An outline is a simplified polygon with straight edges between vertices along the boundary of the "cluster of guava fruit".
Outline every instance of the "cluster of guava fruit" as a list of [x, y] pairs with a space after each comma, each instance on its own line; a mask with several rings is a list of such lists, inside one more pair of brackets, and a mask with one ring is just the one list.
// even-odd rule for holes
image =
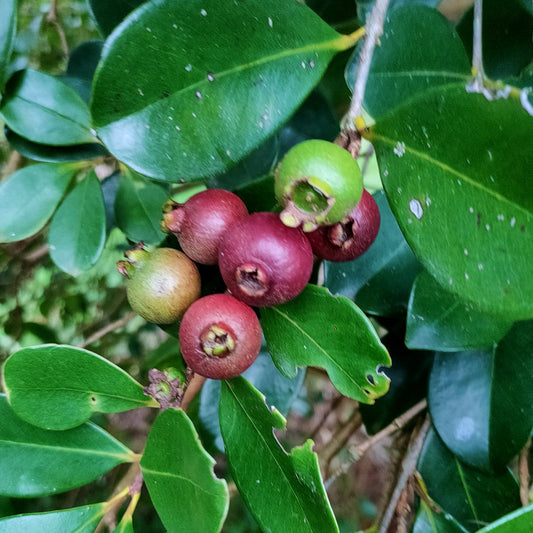
[[[180, 351], [190, 371], [212, 379], [224, 379], [238, 376], [251, 365], [260, 351], [262, 332], [255, 308], [280, 305], [295, 298], [304, 288], [311, 277], [315, 257], [332, 261], [349, 261], [361, 255], [373, 242], [379, 229], [380, 215], [373, 197], [363, 188], [361, 172], [357, 163], [347, 151], [333, 143], [310, 139], [290, 149], [276, 169], [274, 190], [281, 212], [260, 212], [249, 214], [245, 203], [232, 192], [220, 189], [208, 189], [196, 194], [182, 204], [169, 200], [163, 207], [162, 228], [175, 236], [181, 249], [159, 248], [149, 253], [141, 243], [125, 253], [126, 259], [118, 262], [117, 268], [128, 279], [127, 296], [131, 307], [146, 320], [159, 324], [179, 323]], [[201, 297], [201, 279], [197, 265], [217, 265], [227, 291]]]

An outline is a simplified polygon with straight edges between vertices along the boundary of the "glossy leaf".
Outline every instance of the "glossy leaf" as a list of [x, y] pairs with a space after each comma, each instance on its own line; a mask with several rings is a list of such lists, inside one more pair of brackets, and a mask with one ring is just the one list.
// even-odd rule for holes
[[63, 270], [74, 276], [90, 268], [95, 264], [103, 249], [106, 235], [106, 223], [104, 201], [99, 181], [93, 171], [77, 184], [61, 204], [52, 219], [48, 238], [51, 258]]
[[108, 0], [89, 0], [89, 6], [94, 19], [103, 36], [108, 36], [119, 23], [134, 9], [143, 3], [144, 0], [113, 0], [113, 2], [109, 2]]
[[108, 509], [107, 503], [98, 503], [81, 507], [57, 511], [27, 514], [12, 516], [0, 519], [0, 530], [3, 533], [19, 533], [22, 531], [30, 532], [49, 533], [69, 532], [70, 533], [93, 533], [104, 515]]
[[476, 308], [473, 304], [462, 300], [458, 295], [451, 293], [437, 283], [428, 273], [424, 271], [419, 274], [415, 282], [409, 303], [407, 318], [406, 345], [413, 349], [429, 349], [439, 351], [457, 351], [490, 347], [504, 336], [512, 325], [512, 321], [505, 318], [493, 316]]
[[144, 406], [159, 407], [158, 403], [143, 393], [143, 387], [124, 371], [105, 359], [89, 351], [69, 346], [53, 345], [42, 345], [20, 350], [11, 355], [4, 365], [3, 372], [4, 388], [11, 406], [17, 415], [27, 422], [45, 429], [63, 430], [75, 427], [88, 420], [94, 412], [107, 413], [116, 413]]
[[412, 533], [467, 533], [468, 530], [464, 528], [450, 515], [439, 510], [436, 511], [428, 506], [425, 502], [422, 501], [413, 526]]
[[[228, 461], [240, 493], [263, 531], [282, 531], [286, 533], [325, 532], [334, 532], [338, 530], [320, 475], [317, 455], [311, 450], [313, 443], [309, 440], [300, 447], [293, 448], [290, 455], [283, 449], [273, 433], [273, 428], [283, 429], [285, 421], [277, 410], [270, 411], [264, 403], [264, 397], [243, 378], [223, 382], [220, 407], [220, 424]], [[250, 455], [253, 451], [253, 461]]]
[[[517, 320], [533, 316], [533, 279], [530, 274], [530, 263], [533, 256], [533, 195], [527, 194], [530, 171], [533, 166], [533, 151], [524, 150], [533, 136], [533, 120], [515, 99], [488, 101], [482, 94], [468, 94], [463, 84], [429, 90], [388, 115], [372, 127], [368, 137], [375, 147], [383, 181], [391, 207], [409, 244], [429, 272], [438, 282], [485, 311]], [[461, 142], [452, 142], [461, 131]], [[505, 143], [502, 136], [493, 132], [505, 132]]]
[[268, 348], [278, 369], [288, 377], [295, 376], [296, 367], [315, 366], [325, 368], [333, 384], [342, 394], [366, 403], [373, 403], [376, 398], [386, 393], [389, 386], [389, 380], [380, 370], [380, 366], [390, 366], [390, 358], [387, 351], [380, 341], [371, 323], [361, 310], [352, 302], [346, 298], [332, 296], [326, 288], [309, 285], [296, 299], [282, 305], [261, 310], [261, 323]]
[[35, 164], [23, 168], [15, 172], [6, 180], [0, 184], [0, 242], [14, 242], [32, 236], [41, 230], [52, 216], [56, 208], [62, 199], [78, 167], [74, 165], [62, 164]]
[[131, 171], [126, 171], [120, 178], [115, 201], [115, 216], [117, 224], [130, 240], [136, 242], [143, 241], [148, 244], [158, 244], [166, 237], [160, 228], [160, 222], [163, 216], [162, 211], [163, 204], [168, 200], [169, 194], [163, 187], [134, 175]]
[[133, 525], [132, 520], [132, 516], [128, 514], [125, 514], [121, 519], [119, 524], [117, 526], [113, 531], [113, 533], [134, 533]]
[[14, 40], [16, 31], [17, 19], [17, 4], [16, 0], [3, 0], [2, 5], [2, 16], [0, 19], [0, 96], [3, 91], [6, 78], [6, 71], [9, 63]]
[[95, 138], [91, 132], [89, 111], [87, 105], [75, 91], [53, 76], [34, 70], [23, 70], [17, 72], [11, 77], [6, 86], [6, 91], [0, 107], [0, 115], [8, 126], [16, 133], [33, 142], [49, 145], [74, 145], [95, 142]]
[[119, 464], [133, 461], [133, 454], [126, 447], [100, 428], [90, 423], [86, 423], [74, 429], [58, 432], [41, 429], [27, 423], [17, 417], [9, 405], [5, 396], [0, 395], [0, 465], [0, 494], [5, 496], [20, 497], [32, 497], [60, 493], [81, 486], [94, 480]]
[[381, 220], [379, 232], [373, 244], [363, 255], [353, 261], [337, 263], [325, 261], [324, 266], [325, 285], [333, 294], [342, 295], [354, 300], [357, 305], [366, 312], [380, 316], [386, 316], [405, 311], [413, 283], [420, 268], [419, 263], [406, 241], [391, 211], [383, 191], [377, 191], [374, 196], [380, 212]]
[[[224, 171], [250, 152], [284, 123], [319, 80], [334, 54], [353, 45], [353, 39], [339, 35], [307, 7], [296, 1], [275, 0], [222, 3], [217, 0], [206, 0], [201, 3], [152, 0], [133, 12], [107, 40], [93, 86], [92, 117], [99, 136], [116, 157], [143, 175], [166, 181], [191, 180], [203, 178]], [[129, 75], [116, 76], [117, 70]]]
[[7, 140], [12, 148], [24, 156], [35, 161], [48, 162], [70, 162], [83, 161], [106, 156], [108, 153], [104, 146], [98, 143], [90, 143], [78, 145], [66, 146], [53, 146], [32, 142], [6, 128], [5, 135]]
[[533, 428], [533, 394], [530, 377], [533, 373], [533, 362], [529, 352], [533, 342], [533, 321], [517, 323], [494, 349], [450, 354], [440, 353], [436, 355], [430, 379], [429, 396], [429, 405], [436, 429], [448, 447], [464, 461], [478, 468], [501, 470], [525, 445]]
[[491, 522], [499, 517], [516, 509], [520, 506], [519, 492], [518, 484], [509, 469], [498, 475], [491, 475], [480, 472], [460, 462], [445, 446], [434, 431], [430, 431], [427, 437], [418, 461], [418, 470], [423, 479], [430, 497], [447, 513], [451, 515], [465, 528], [469, 531], [475, 531], [484, 524]]
[[152, 426], [141, 462], [142, 473], [153, 504], [168, 533], [219, 533], [228, 510], [229, 498], [226, 482], [215, 477], [213, 470], [214, 461], [202, 447], [193, 424], [183, 411], [170, 408], [161, 412]]
[[533, 517], [533, 505], [529, 505], [513, 512], [480, 529], [477, 533], [528, 533], [532, 531]]
[[[463, 80], [465, 86], [471, 76], [471, 66], [461, 40], [445, 17], [436, 10], [422, 5], [407, 5], [389, 11], [384, 25], [383, 34], [380, 38], [380, 45], [375, 50], [365, 91], [364, 108], [375, 118], [380, 117], [409, 98], [428, 89]], [[350, 88], [354, 87], [360, 51], [356, 50], [347, 67], [347, 81]]]
[[[253, 365], [242, 374], [250, 383], [264, 394], [267, 405], [275, 407], [283, 416], [287, 416], [291, 406], [297, 397], [301, 389], [305, 375], [305, 371], [299, 371], [295, 377], [289, 378], [282, 375], [274, 365], [265, 345], [263, 345], [261, 351]], [[219, 410], [221, 382], [217, 380], [207, 380], [203, 386], [200, 394], [199, 411], [198, 416], [200, 425], [199, 430], [203, 441], [209, 440], [218, 451], [223, 451], [224, 447], [220, 431]]]

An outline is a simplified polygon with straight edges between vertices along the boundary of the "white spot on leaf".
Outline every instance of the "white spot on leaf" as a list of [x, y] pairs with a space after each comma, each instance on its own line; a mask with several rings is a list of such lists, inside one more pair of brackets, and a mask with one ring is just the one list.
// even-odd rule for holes
[[394, 147], [394, 152], [398, 157], [402, 157], [405, 153], [405, 143], [403, 142], [398, 142], [395, 148]]
[[419, 220], [421, 219], [424, 213], [423, 214], [423, 209], [421, 203], [416, 199], [411, 199], [409, 203], [409, 209], [414, 216]]

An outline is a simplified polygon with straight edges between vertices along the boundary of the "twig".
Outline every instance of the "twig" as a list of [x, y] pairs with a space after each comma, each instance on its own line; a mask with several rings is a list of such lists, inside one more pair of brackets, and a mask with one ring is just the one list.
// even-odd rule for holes
[[45, 20], [54, 27], [59, 37], [61, 44], [62, 51], [66, 59], [69, 54], [68, 44], [66, 38], [65, 33], [61, 25], [58, 20], [57, 13], [57, 0], [51, 0], [50, 7], [49, 11]]
[[368, 449], [381, 440], [404, 428], [417, 416], [427, 408], [427, 401], [424, 399], [412, 407], [394, 420], [386, 427], [360, 444], [350, 447], [349, 452], [353, 459], [353, 461], [340, 466], [325, 482], [326, 489], [330, 486], [336, 478], [345, 473], [351, 465], [351, 464], [361, 458]]
[[531, 446], [531, 440], [524, 448], [521, 453], [519, 457], [519, 471], [520, 493], [520, 498], [522, 506], [527, 506], [531, 503], [530, 501], [529, 486], [530, 482], [529, 465], [529, 454]]
[[78, 345], [81, 349], [95, 342], [107, 334], [126, 325], [130, 321], [137, 316], [135, 312], [130, 312], [120, 319], [107, 325], [94, 333], [85, 340]]
[[411, 439], [407, 453], [402, 463], [401, 471], [391, 498], [381, 520], [377, 533], [386, 533], [394, 516], [399, 501], [406, 487], [408, 480], [415, 470], [418, 458], [425, 438], [430, 426], [430, 420], [427, 416], [419, 430], [414, 432]]
[[389, 0], [376, 0], [365, 29], [365, 38], [357, 71], [356, 80], [349, 110], [346, 117], [345, 126], [348, 129], [354, 129], [357, 118], [361, 116], [365, 90], [369, 74], [374, 48], [383, 32], [383, 26], [389, 2]]
[[475, 77], [477, 83], [480, 89], [483, 87], [484, 77], [482, 42], [482, 8], [483, 0], [475, 0], [474, 7], [473, 30], [473, 50], [472, 71]]
[[363, 422], [359, 409], [355, 407], [352, 413], [346, 422], [338, 429], [327, 443], [319, 452], [319, 458], [324, 466], [323, 470], [327, 476], [330, 469], [331, 462], [334, 458], [346, 444], [350, 437], [362, 426]]

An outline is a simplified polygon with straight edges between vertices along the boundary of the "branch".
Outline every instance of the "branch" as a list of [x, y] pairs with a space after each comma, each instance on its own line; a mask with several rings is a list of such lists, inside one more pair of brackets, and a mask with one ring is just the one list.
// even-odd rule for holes
[[393, 493], [386, 508], [379, 526], [377, 533], [386, 533], [388, 530], [398, 505], [409, 479], [415, 470], [419, 455], [425, 438], [430, 426], [430, 420], [427, 416], [420, 428], [413, 433], [406, 456], [405, 456], [401, 466], [401, 471], [399, 476]]
[[107, 334], [115, 330], [123, 327], [130, 321], [138, 315], [134, 312], [130, 312], [123, 317], [107, 325], [94, 333], [89, 337], [81, 343], [79, 345], [80, 348], [84, 348], [89, 345], [95, 342]]
[[362, 108], [365, 90], [369, 74], [370, 67], [375, 46], [383, 32], [383, 26], [389, 2], [389, 0], [376, 0], [370, 16], [365, 28], [365, 39], [357, 71], [356, 80], [349, 110], [346, 117], [346, 127], [350, 129], [358, 129], [356, 121], [362, 115]]
[[341, 475], [347, 472], [352, 463], [361, 458], [368, 449], [381, 440], [390, 436], [397, 431], [404, 429], [411, 421], [427, 408], [427, 401], [424, 399], [412, 407], [392, 422], [386, 427], [360, 444], [350, 447], [348, 451], [354, 460], [340, 466], [324, 483], [326, 489]]

